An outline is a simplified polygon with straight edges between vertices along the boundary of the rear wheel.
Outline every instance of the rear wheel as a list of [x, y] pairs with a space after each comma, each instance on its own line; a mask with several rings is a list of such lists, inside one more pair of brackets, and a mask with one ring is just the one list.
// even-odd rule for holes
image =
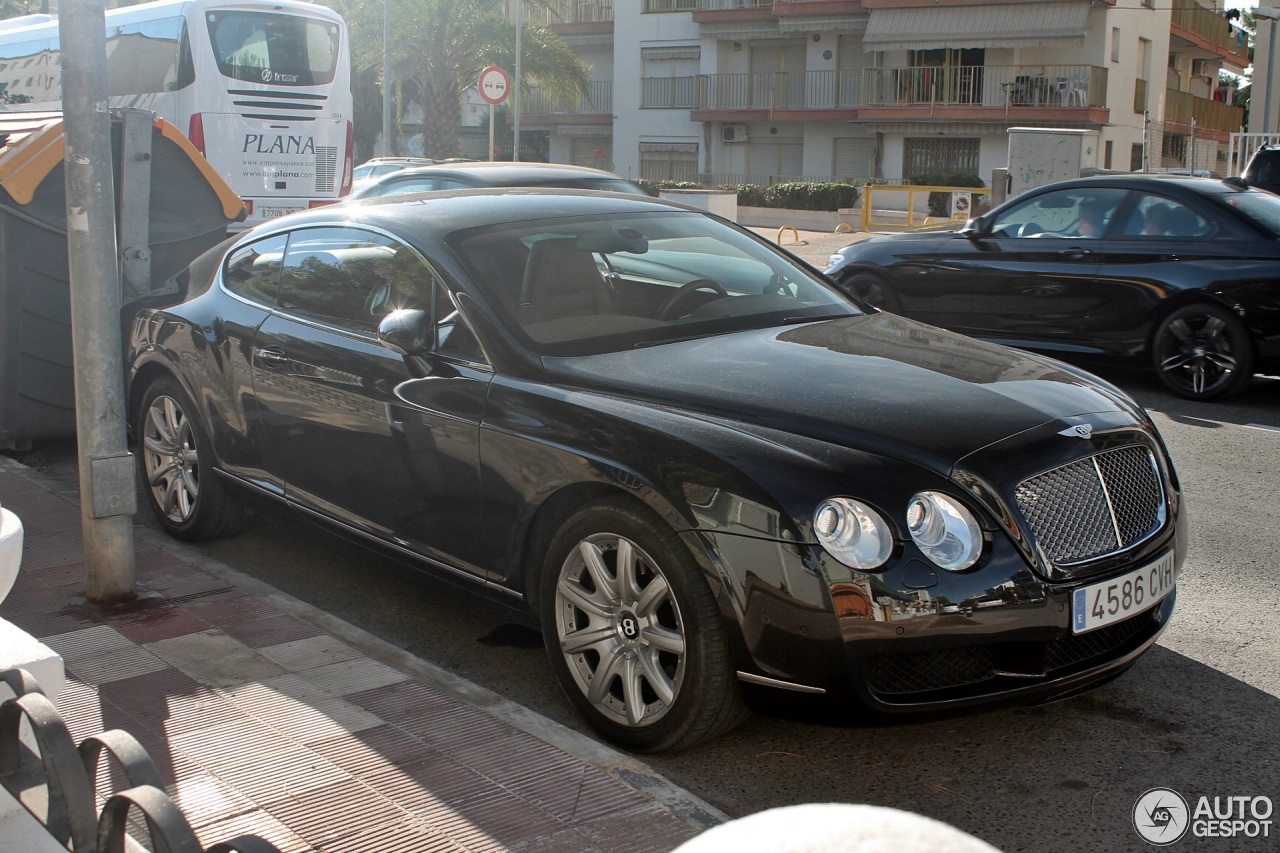
[[541, 578], [540, 606], [545, 644], [562, 688], [592, 726], [613, 742], [637, 752], [678, 751], [727, 731], [747, 717], [730, 659], [725, 627], [714, 597], [698, 565], [676, 535], [649, 511], [622, 498], [581, 509], [564, 522], [547, 553]]
[[1239, 318], [1224, 308], [1206, 303], [1185, 306], [1173, 312], [1162, 321], [1153, 338], [1152, 349], [1153, 364], [1161, 381], [1172, 391], [1186, 398], [1197, 400], [1211, 400], [1235, 393], [1243, 389], [1252, 378], [1253, 352], [1248, 332]]
[[162, 375], [147, 387], [135, 416], [139, 466], [148, 503], [165, 529], [176, 538], [193, 541], [215, 538], [239, 532], [249, 520], [245, 509], [229, 495], [213, 473], [210, 443], [194, 414], [195, 410], [186, 394], [174, 379]]

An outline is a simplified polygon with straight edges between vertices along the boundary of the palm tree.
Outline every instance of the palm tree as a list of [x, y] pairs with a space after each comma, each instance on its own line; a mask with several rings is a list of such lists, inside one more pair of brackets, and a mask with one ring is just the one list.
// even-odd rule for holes
[[[514, 68], [515, 24], [504, 15], [502, 0], [390, 0], [392, 26], [391, 57], [393, 79], [401, 97], [401, 112], [407, 102], [417, 102], [424, 116], [423, 153], [430, 157], [450, 157], [458, 148], [458, 124], [464, 91], [475, 83], [480, 71], [488, 65], [498, 65], [510, 71]], [[522, 29], [522, 86], [535, 83], [552, 97], [577, 98], [586, 91], [588, 69], [554, 32], [525, 20]], [[382, 3], [370, 0], [353, 1], [348, 19], [353, 33], [354, 64], [358, 69], [382, 66]], [[559, 4], [554, 0], [525, 0], [526, 5], [554, 9]]]

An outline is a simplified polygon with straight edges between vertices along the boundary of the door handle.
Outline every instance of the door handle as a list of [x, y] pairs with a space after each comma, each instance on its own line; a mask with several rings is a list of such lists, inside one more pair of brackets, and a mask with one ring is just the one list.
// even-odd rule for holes
[[252, 352], [256, 360], [263, 363], [276, 366], [283, 366], [288, 364], [290, 360], [283, 350], [277, 347], [271, 347], [267, 348], [255, 347]]
[[1071, 259], [1075, 259], [1087, 257], [1094, 254], [1093, 250], [1081, 247], [1072, 247], [1074, 248], [1065, 249], [1058, 252], [1058, 256]]

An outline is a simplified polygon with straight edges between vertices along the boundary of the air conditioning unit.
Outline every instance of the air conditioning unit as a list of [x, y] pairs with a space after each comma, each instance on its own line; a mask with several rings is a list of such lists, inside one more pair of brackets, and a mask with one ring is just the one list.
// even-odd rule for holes
[[1192, 64], [1192, 75], [1202, 77], [1212, 76], [1209, 60], [1205, 59], [1193, 59]]
[[739, 143], [746, 142], [748, 138], [747, 129], [746, 125], [724, 125], [722, 128], [722, 141], [726, 143]]

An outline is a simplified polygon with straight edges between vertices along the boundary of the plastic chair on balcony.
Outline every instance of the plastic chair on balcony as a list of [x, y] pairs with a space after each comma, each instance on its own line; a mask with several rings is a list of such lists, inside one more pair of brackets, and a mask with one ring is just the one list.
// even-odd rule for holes
[[1061, 106], [1086, 106], [1086, 101], [1088, 80], [1087, 76], [1073, 76], [1064, 78], [1058, 78], [1055, 82], [1055, 87], [1059, 95]]

